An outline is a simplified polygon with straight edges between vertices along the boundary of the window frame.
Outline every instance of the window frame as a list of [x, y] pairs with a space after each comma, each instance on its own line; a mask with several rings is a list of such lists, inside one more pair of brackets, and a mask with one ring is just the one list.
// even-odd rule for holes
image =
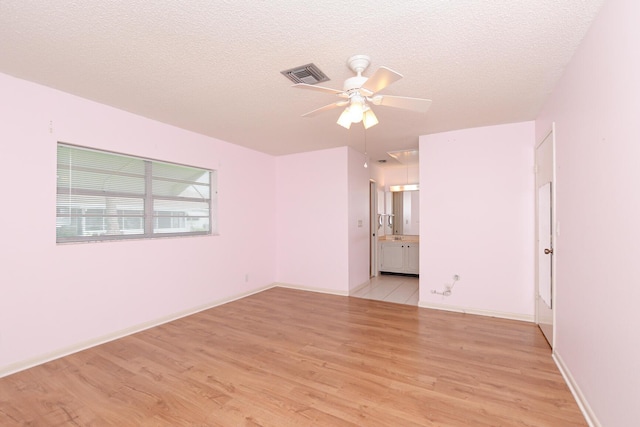
[[[217, 170], [172, 162], [151, 159], [149, 158], [71, 144], [59, 141], [56, 146], [56, 166], [57, 176], [60, 177], [61, 164], [58, 151], [61, 146], [73, 150], [81, 150], [128, 158], [144, 162], [144, 174], [109, 170], [83, 166], [74, 166], [73, 170], [79, 170], [104, 174], [142, 178], [144, 182], [143, 193], [132, 193], [125, 191], [98, 190], [85, 188], [62, 187], [56, 182], [56, 244], [87, 242], [150, 239], [177, 237], [217, 235]], [[116, 208], [116, 214], [106, 214], [106, 208], [101, 209], [94, 206], [87, 206], [83, 209], [59, 202], [59, 196], [83, 196], [104, 198], [109, 197], [121, 199], [140, 199], [142, 211], [135, 209], [142, 214], [131, 213], [132, 208]], [[58, 228], [65, 222], [77, 233], [79, 229], [88, 232], [87, 223], [95, 225], [102, 219], [103, 229], [108, 218], [115, 218], [121, 233], [131, 230], [124, 225], [129, 218], [138, 218], [143, 227], [140, 234], [105, 234], [58, 236]], [[208, 187], [209, 193], [207, 198], [198, 191], [203, 197], [174, 196], [163, 194], [154, 194], [153, 187], [154, 180], [204, 187]], [[208, 174], [207, 182], [159, 176], [153, 176], [153, 168], [154, 164], [160, 164], [188, 168]], [[189, 208], [185, 207], [183, 212], [171, 211], [171, 215], [164, 215], [167, 211], [161, 207], [154, 210], [155, 201], [183, 202], [188, 203], [194, 202], [199, 203], [206, 202], [207, 215], [188, 215]], [[195, 218], [208, 219], [208, 229], [201, 231], [191, 231], [159, 232], [156, 224], [169, 220], [172, 227], [175, 222], [184, 225]], [[94, 212], [99, 210], [103, 210], [98, 215]], [[88, 215], [86, 211], [95, 211]]]

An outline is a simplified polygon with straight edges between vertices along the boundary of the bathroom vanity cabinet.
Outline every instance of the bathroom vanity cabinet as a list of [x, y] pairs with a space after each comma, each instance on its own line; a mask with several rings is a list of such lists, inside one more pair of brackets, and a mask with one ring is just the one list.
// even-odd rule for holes
[[419, 242], [401, 241], [390, 241], [380, 241], [380, 272], [385, 272], [411, 274], [419, 274]]

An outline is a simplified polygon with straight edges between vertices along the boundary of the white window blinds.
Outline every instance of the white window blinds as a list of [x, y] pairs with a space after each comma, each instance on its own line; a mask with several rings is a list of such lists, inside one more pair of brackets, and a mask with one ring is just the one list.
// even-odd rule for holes
[[215, 171], [151, 160], [62, 144], [57, 145], [57, 203], [56, 236], [57, 242], [89, 241], [185, 235], [212, 234], [212, 196], [215, 192], [212, 188], [215, 183]]

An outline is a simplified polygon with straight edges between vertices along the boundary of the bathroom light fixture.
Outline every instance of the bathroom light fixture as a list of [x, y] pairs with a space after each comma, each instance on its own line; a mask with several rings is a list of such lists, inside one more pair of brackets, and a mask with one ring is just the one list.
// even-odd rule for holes
[[389, 187], [389, 191], [391, 192], [412, 191], [419, 190], [419, 185], [417, 184], [406, 184], [404, 185], [393, 185]]

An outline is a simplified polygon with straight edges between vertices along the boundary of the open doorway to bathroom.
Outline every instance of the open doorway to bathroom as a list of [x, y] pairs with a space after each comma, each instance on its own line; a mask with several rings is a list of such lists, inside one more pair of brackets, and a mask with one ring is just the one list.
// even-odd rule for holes
[[419, 295], [418, 275], [389, 274], [380, 273], [380, 237], [386, 237], [384, 215], [379, 215], [386, 212], [385, 201], [386, 194], [379, 189], [376, 181], [370, 179], [369, 188], [370, 220], [369, 268], [370, 280], [355, 290], [351, 295], [356, 297], [412, 305], [418, 305]]
[[367, 284], [358, 288], [351, 296], [361, 298], [398, 303], [417, 306], [419, 301], [419, 280], [417, 276], [388, 274], [380, 274], [371, 278]]

